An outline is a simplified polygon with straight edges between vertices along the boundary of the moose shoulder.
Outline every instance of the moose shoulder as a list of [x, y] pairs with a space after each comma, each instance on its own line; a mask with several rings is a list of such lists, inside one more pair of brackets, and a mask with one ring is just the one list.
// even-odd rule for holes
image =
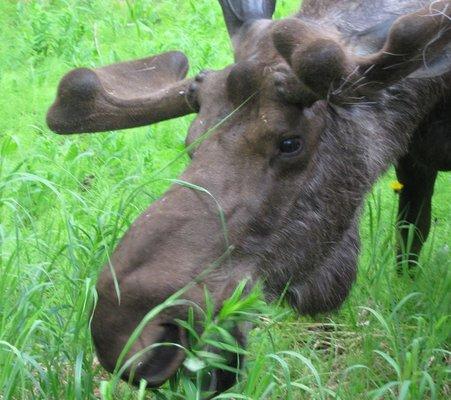
[[[218, 308], [241, 280], [262, 281], [269, 300], [283, 295], [298, 312], [312, 314], [338, 308], [346, 297], [355, 278], [359, 246], [358, 221], [363, 199], [377, 178], [393, 163], [404, 188], [400, 197], [399, 218], [418, 226], [408, 259], [413, 265], [430, 228], [431, 198], [437, 171], [451, 169], [451, 38], [451, 1], [389, 0], [304, 1], [302, 10], [294, 17], [272, 22], [275, 0], [219, 0], [235, 51], [235, 63], [222, 70], [205, 72], [194, 78], [185, 78], [189, 65], [183, 53], [171, 52], [149, 58], [96, 69], [77, 69], [62, 78], [57, 97], [48, 114], [48, 125], [58, 133], [94, 132], [140, 126], [192, 113], [198, 113], [187, 135], [187, 145], [195, 144], [190, 165], [180, 179], [190, 185], [176, 185], [146, 210], [129, 229], [101, 274], [97, 285], [98, 299], [92, 322], [92, 332], [100, 362], [112, 372], [128, 339], [148, 311], [185, 286], [192, 284], [182, 297], [201, 306], [204, 301], [204, 286], [212, 293]], [[127, 354], [127, 359], [135, 355], [134, 380], [145, 379], [151, 387], [162, 385], [183, 364], [186, 333], [174, 320], [187, 318], [185, 305], [167, 309], [147, 324]], [[234, 383], [229, 373], [218, 373], [214, 389], [221, 392]], [[179, 347], [159, 347], [148, 353], [142, 350], [161, 342], [177, 343]], [[210, 271], [207, 267], [233, 248], [226, 261]], [[218, 212], [218, 203], [228, 224], [226, 236]], [[119, 301], [113, 280], [117, 279], [121, 295]], [[244, 341], [242, 333], [234, 329], [238, 341]]]

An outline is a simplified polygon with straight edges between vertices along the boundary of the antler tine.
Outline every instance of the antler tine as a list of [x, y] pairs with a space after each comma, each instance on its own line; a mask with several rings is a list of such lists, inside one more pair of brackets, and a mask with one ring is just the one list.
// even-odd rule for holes
[[329, 91], [333, 82], [349, 74], [352, 70], [352, 65], [342, 47], [331, 37], [323, 33], [319, 33], [317, 28], [299, 19], [294, 18], [290, 18], [281, 21], [274, 25], [272, 35], [274, 44], [279, 53], [282, 55], [298, 77], [320, 97], [325, 97]]

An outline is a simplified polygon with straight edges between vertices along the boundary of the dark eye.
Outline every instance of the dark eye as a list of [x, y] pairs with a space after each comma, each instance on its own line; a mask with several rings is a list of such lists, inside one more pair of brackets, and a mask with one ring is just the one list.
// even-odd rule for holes
[[301, 142], [300, 138], [288, 138], [281, 141], [279, 145], [279, 149], [282, 154], [293, 154], [297, 152], [301, 149]]

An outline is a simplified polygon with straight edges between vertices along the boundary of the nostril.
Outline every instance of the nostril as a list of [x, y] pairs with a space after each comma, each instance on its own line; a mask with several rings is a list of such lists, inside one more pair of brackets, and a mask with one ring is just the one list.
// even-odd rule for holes
[[183, 348], [186, 344], [186, 335], [182, 328], [174, 324], [163, 324], [158, 326], [158, 337], [151, 343], [146, 346], [155, 346], [136, 364], [132, 374], [134, 383], [137, 384], [143, 379], [147, 382], [150, 387], [156, 387], [160, 386], [173, 375], [175, 374], [182, 364], [186, 356]]

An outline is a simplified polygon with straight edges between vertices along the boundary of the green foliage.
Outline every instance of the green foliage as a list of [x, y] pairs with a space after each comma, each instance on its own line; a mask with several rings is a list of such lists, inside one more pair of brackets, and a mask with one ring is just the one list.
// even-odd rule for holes
[[[89, 333], [90, 310], [96, 299], [94, 287], [98, 272], [132, 220], [173, 182], [188, 163], [183, 142], [191, 117], [124, 132], [68, 137], [55, 136], [45, 126], [45, 113], [53, 98], [59, 78], [71, 67], [100, 65], [180, 48], [190, 58], [192, 75], [204, 67], [218, 68], [232, 61], [228, 38], [217, 3], [205, 0], [20, 0], [5, 0], [0, 3], [0, 88], [0, 285], [0, 399], [199, 399], [202, 384], [213, 368], [227, 368], [224, 357], [229, 351], [245, 354], [247, 359], [236, 386], [217, 399], [445, 399], [450, 397], [449, 373], [450, 291], [450, 177], [440, 174], [436, 189], [433, 226], [414, 279], [397, 276], [394, 256], [396, 196], [388, 186], [392, 173], [382, 179], [368, 198], [361, 229], [363, 242], [358, 281], [341, 311], [313, 319], [298, 316], [278, 305], [264, 305], [258, 289], [246, 294], [243, 283], [215, 316], [211, 297], [206, 292], [207, 306], [202, 318], [204, 331], [200, 334], [192, 328], [194, 315], [184, 324], [191, 335], [184, 375], [180, 373], [159, 391], [148, 392], [143, 385], [135, 390], [103, 371], [95, 357]], [[232, 324], [254, 323], [247, 349], [242, 349], [228, 332]], [[281, 0], [276, 14], [278, 18], [297, 9], [297, 0]], [[178, 300], [174, 297], [160, 307], [169, 306]], [[160, 310], [150, 310], [149, 319]]]

